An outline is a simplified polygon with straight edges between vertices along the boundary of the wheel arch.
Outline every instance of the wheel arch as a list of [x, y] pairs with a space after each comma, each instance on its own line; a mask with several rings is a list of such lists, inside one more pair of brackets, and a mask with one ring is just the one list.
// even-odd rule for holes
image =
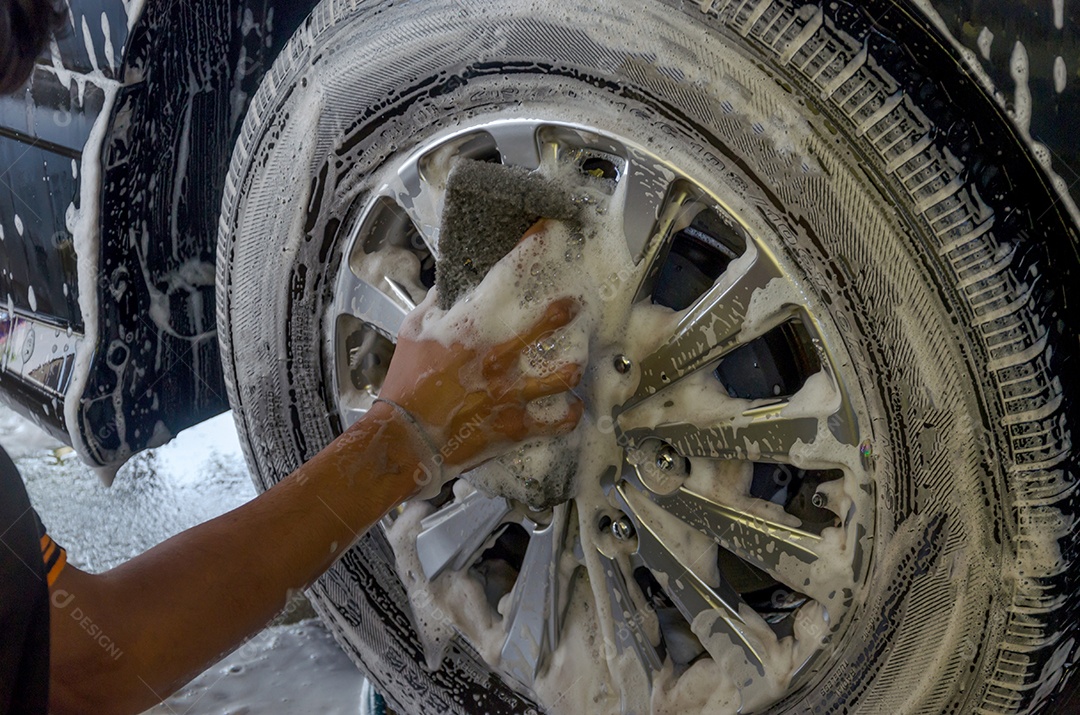
[[214, 272], [220, 201], [232, 151], [251, 98], [271, 63], [307, 16], [314, 2], [289, 3], [282, 0], [230, 0], [221, 4], [202, 0], [182, 3], [149, 1], [128, 35], [120, 81], [101, 155], [100, 243], [97, 258], [97, 335], [77, 411], [78, 449], [86, 460], [111, 472], [138, 451], [160, 444], [182, 429], [228, 409], [216, 338]]

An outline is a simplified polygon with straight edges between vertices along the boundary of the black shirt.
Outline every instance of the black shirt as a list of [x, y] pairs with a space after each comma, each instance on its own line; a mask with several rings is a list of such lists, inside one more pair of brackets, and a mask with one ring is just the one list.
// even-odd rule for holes
[[[14, 464], [0, 447], [0, 715], [15, 714], [37, 715], [47, 713], [49, 661], [49, 628], [48, 573], [50, 569], [58, 573], [62, 551], [49, 540], [37, 515], [31, 506], [24, 485]], [[48, 543], [50, 563], [48, 570], [42, 554]]]

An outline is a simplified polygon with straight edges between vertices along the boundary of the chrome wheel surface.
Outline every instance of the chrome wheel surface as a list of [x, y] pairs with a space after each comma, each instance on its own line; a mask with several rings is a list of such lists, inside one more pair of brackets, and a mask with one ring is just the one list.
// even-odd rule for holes
[[[348, 425], [364, 413], [379, 390], [402, 319], [432, 288], [446, 176], [456, 157], [502, 162], [561, 178], [574, 200], [587, 205], [594, 232], [585, 241], [618, 239], [627, 260], [596, 280], [589, 297], [603, 325], [591, 337], [588, 371], [579, 392], [587, 403], [587, 415], [571, 441], [529, 445], [466, 475], [433, 500], [409, 505], [385, 524], [432, 664], [450, 639], [463, 639], [495, 669], [546, 707], [565, 697], [566, 671], [589, 661], [609, 683], [627, 711], [644, 711], [661, 693], [675, 700], [703, 687], [714, 690], [706, 701], [755, 710], [776, 702], [815, 676], [815, 665], [843, 636], [870, 561], [875, 505], [872, 472], [875, 458], [871, 419], [830, 314], [784, 251], [782, 238], [761, 229], [748, 202], [703, 168], [670, 161], [627, 137], [560, 121], [525, 118], [483, 122], [443, 133], [387, 168], [377, 194], [355, 212], [328, 316], [325, 347], [340, 418]], [[565, 479], [537, 467], [554, 450], [574, 453]]]

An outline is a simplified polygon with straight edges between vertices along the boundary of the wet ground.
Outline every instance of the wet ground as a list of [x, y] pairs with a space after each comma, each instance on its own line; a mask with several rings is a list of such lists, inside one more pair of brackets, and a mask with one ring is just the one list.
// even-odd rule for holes
[[[54, 539], [67, 548], [71, 565], [93, 572], [105, 571], [181, 531], [233, 508], [255, 497], [230, 414], [222, 415], [184, 432], [166, 446], [140, 454], [122, 470], [109, 488], [70, 451], [0, 403], [0, 443], [18, 464], [33, 503]], [[283, 622], [267, 628], [160, 705], [146, 712], [155, 715], [275, 715], [321, 713], [332, 715], [359, 713], [363, 679], [304, 601], [291, 604]]]

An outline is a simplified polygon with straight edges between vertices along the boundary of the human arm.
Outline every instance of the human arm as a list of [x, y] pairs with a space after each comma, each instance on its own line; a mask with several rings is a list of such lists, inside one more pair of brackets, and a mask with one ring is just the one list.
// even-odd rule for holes
[[[566, 390], [581, 378], [578, 366], [568, 366], [545, 377], [525, 376], [516, 369], [523, 346], [573, 319], [573, 304], [562, 300], [550, 306], [541, 321], [520, 337], [486, 349], [435, 343], [406, 335], [400, 342], [381, 394], [415, 415], [428, 435], [423, 436], [389, 404], [380, 402], [333, 443], [270, 490], [240, 508], [176, 536], [109, 572], [95, 576], [67, 567], [52, 588], [52, 708], [54, 712], [136, 713], [162, 699], [262, 626], [283, 607], [289, 591], [307, 586], [391, 508], [418, 493], [417, 466], [433, 459], [428, 442], [449, 446], [456, 425], [474, 421], [482, 426], [439, 453], [439, 459], [456, 470], [473, 466], [492, 450], [533, 435], [559, 433], [574, 427], [582, 409], [575, 402], [564, 420], [554, 424], [533, 422], [525, 409], [530, 400]], [[76, 607], [115, 648], [104, 648], [100, 638], [91, 637], [84, 620], [70, 617]], [[484, 376], [478, 387], [466, 388], [457, 378], [464, 369]]]

